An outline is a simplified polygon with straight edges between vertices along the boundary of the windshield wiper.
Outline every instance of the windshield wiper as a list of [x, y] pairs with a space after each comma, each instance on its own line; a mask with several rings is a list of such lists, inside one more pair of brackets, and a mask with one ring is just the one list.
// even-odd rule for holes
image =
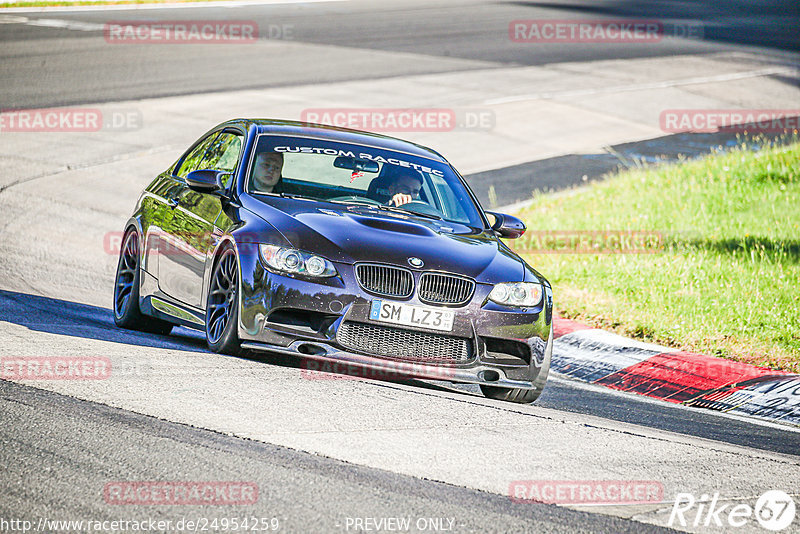
[[443, 220], [442, 217], [434, 214], [424, 213], [419, 212], [392, 206], [378, 205], [379, 209], [389, 211], [406, 214], [410, 214], [416, 216], [438, 220]]
[[338, 204], [372, 207], [380, 207], [380, 205], [372, 202], [353, 200], [330, 200], [330, 199], [325, 201]]
[[319, 199], [308, 197], [301, 195], [282, 192], [277, 193], [271, 192], [257, 191], [253, 191], [252, 194], [268, 196], [278, 196], [282, 198], [296, 199], [314, 201], [318, 201]]
[[400, 207], [389, 206], [382, 204], [372, 202], [356, 200], [328, 200], [328, 202], [340, 204], [369, 207], [372, 208], [376, 208], [380, 210], [412, 215], [416, 216], [438, 220], [443, 220], [443, 218], [434, 214], [422, 213], [410, 210], [404, 209]]

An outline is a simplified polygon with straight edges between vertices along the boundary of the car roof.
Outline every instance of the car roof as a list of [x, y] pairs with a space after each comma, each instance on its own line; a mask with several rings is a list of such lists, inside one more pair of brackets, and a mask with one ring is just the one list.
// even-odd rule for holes
[[401, 152], [434, 160], [443, 163], [447, 163], [444, 157], [430, 148], [400, 139], [380, 134], [326, 125], [296, 121], [269, 119], [236, 119], [228, 122], [245, 126], [247, 130], [252, 126], [256, 126], [259, 133], [266, 133], [293, 136], [299, 136], [359, 145], [365, 145], [387, 150]]

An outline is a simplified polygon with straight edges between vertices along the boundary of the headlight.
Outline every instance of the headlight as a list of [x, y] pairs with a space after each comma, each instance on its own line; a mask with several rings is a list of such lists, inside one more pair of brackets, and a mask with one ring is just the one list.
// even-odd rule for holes
[[294, 249], [265, 244], [259, 244], [259, 251], [260, 257], [264, 264], [271, 270], [294, 274], [300, 274], [315, 277], [330, 277], [336, 275], [337, 271], [332, 263], [323, 257]]
[[496, 303], [507, 306], [520, 307], [529, 307], [536, 306], [542, 300], [542, 287], [540, 283], [519, 282], [514, 283], [504, 283], [496, 284], [489, 295], [489, 299]]

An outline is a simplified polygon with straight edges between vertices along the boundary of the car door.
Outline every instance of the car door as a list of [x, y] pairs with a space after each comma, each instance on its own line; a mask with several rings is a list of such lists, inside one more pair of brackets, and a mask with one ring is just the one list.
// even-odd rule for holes
[[203, 278], [207, 256], [215, 244], [219, 234], [214, 223], [222, 211], [222, 198], [219, 194], [194, 191], [185, 185], [185, 177], [191, 170], [210, 169], [227, 172], [223, 185], [228, 185], [238, 164], [244, 137], [239, 131], [224, 130], [211, 135], [193, 150], [178, 167], [175, 178], [183, 184], [173, 197], [169, 200], [171, 214], [165, 218], [162, 246], [159, 256], [159, 289], [174, 299], [199, 310], [203, 309]]
[[[167, 279], [158, 272], [162, 264], [169, 267], [168, 263], [162, 260], [162, 256], [175, 255], [177, 226], [175, 222], [176, 210], [179, 200], [187, 188], [183, 176], [196, 167], [219, 132], [214, 132], [197, 141], [176, 163], [173, 167], [159, 176], [150, 187], [148, 193], [142, 200], [142, 227], [145, 234], [145, 248], [144, 269], [158, 280]], [[167, 283], [162, 281], [159, 285], [160, 292], [167, 293], [161, 288]]]

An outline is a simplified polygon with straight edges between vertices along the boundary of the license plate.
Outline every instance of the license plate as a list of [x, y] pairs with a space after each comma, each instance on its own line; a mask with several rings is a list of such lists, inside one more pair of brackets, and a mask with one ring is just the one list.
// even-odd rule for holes
[[432, 329], [443, 331], [452, 331], [455, 313], [451, 310], [430, 308], [419, 306], [374, 300], [371, 302], [370, 319], [381, 322]]

